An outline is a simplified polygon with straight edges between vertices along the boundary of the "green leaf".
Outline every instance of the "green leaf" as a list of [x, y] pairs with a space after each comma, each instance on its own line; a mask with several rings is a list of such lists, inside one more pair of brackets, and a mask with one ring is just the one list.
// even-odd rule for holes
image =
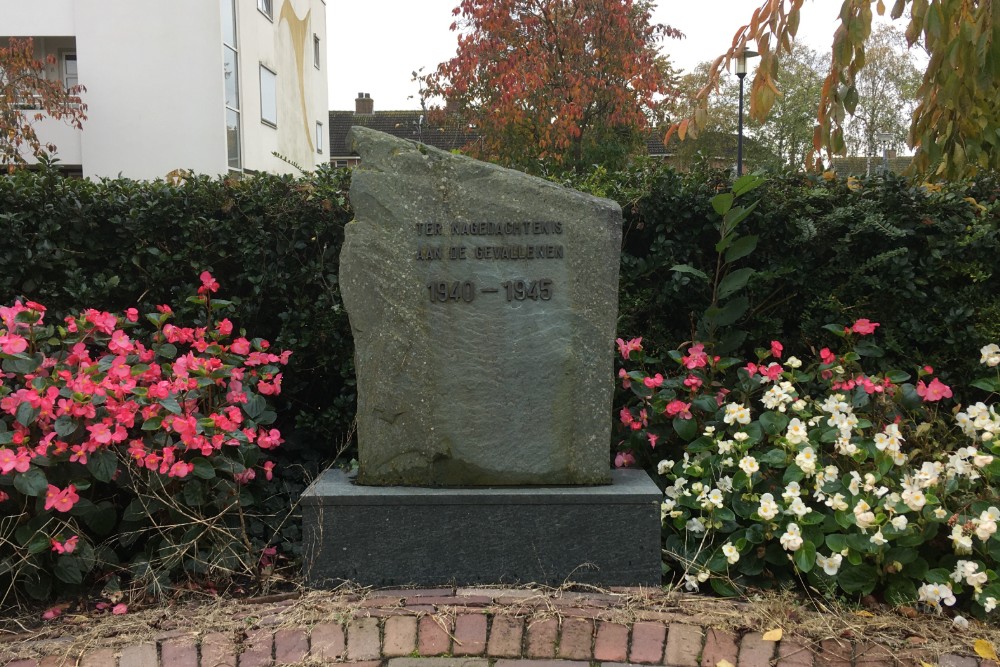
[[36, 600], [45, 600], [49, 598], [51, 594], [52, 586], [51, 578], [46, 573], [36, 572], [22, 580], [22, 585], [29, 596]]
[[692, 275], [701, 279], [707, 282], [711, 279], [703, 272], [689, 265], [683, 264], [679, 264], [671, 267], [670, 270], [674, 272]]
[[832, 553], [838, 553], [847, 548], [847, 541], [845, 535], [837, 533], [828, 534], [825, 539], [825, 543]]
[[59, 438], [65, 438], [70, 435], [76, 430], [78, 425], [74, 419], [67, 415], [59, 416], [54, 423], [54, 430]]
[[[782, 478], [782, 482], [786, 485], [792, 482], [800, 482], [805, 476], [801, 468], [795, 464], [787, 466]], [[812, 519], [807, 522], [805, 517], [802, 521], [804, 523], [813, 523]], [[819, 517], [819, 513], [814, 512], [806, 517], [816, 514]]]
[[156, 353], [161, 356], [166, 358], [171, 359], [175, 358], [177, 354], [177, 350], [175, 346], [169, 343], [165, 343], [155, 348]]
[[83, 581], [83, 575], [80, 568], [81, 563], [77, 557], [73, 556], [60, 555], [52, 571], [56, 578], [66, 583], [73, 584], [81, 584]]
[[729, 580], [723, 577], [712, 577], [709, 581], [711, 587], [716, 594], [722, 597], [734, 598], [739, 596], [739, 591], [733, 586]]
[[884, 356], [884, 351], [880, 347], [873, 343], [865, 341], [863, 341], [854, 346], [854, 350], [858, 355], [864, 357], [879, 358]]
[[266, 408], [266, 403], [262, 396], [258, 394], [249, 393], [247, 402], [243, 404], [243, 411], [252, 419], [257, 419]]
[[201, 483], [192, 480], [184, 484], [182, 494], [185, 503], [189, 506], [201, 506], [204, 502], [204, 497]]
[[31, 467], [29, 470], [23, 473], [16, 473], [14, 477], [14, 487], [19, 491], [25, 495], [34, 497], [41, 496], [47, 491], [48, 485], [47, 479], [42, 471], [35, 467]]
[[708, 308], [705, 313], [705, 317], [709, 324], [716, 327], [721, 327], [728, 326], [735, 323], [745, 314], [749, 307], [749, 299], [745, 296], [741, 296], [733, 299], [721, 307]]
[[162, 423], [162, 417], [152, 417], [145, 420], [142, 425], [140, 430], [147, 431], [153, 431], [159, 429]]
[[894, 606], [906, 604], [912, 604], [917, 601], [918, 597], [916, 587], [911, 579], [901, 576], [894, 576], [889, 581], [885, 590], [885, 595], [888, 602]]
[[843, 565], [836, 578], [839, 585], [845, 592], [855, 594], [866, 595], [874, 589], [878, 581], [878, 571], [872, 566], [867, 564], [853, 565]]
[[105, 537], [111, 534], [117, 523], [117, 512], [114, 506], [108, 501], [102, 501], [90, 512], [84, 516], [84, 521], [89, 528], [96, 534], [101, 537]]
[[711, 204], [716, 213], [720, 215], [725, 215], [732, 207], [735, 197], [732, 192], [724, 192], [714, 196], [711, 200]]
[[754, 251], [758, 245], [759, 237], [755, 235], [748, 235], [739, 238], [732, 243], [726, 252], [725, 259], [726, 263], [731, 263], [748, 255]]
[[770, 466], [784, 466], [787, 461], [787, 455], [785, 451], [781, 449], [776, 448], [768, 451], [759, 458], [760, 463]]
[[886, 378], [895, 384], [899, 384], [905, 382], [911, 378], [910, 374], [903, 371], [897, 370], [891, 370], [885, 374]]
[[813, 543], [807, 541], [802, 544], [800, 548], [794, 552], [793, 559], [796, 566], [800, 571], [805, 572], [811, 571], [815, 564], [816, 558], [816, 549]]
[[1000, 392], [1000, 381], [994, 378], [982, 378], [984, 379], [979, 379], [971, 383], [971, 386], [981, 389], [988, 392]]
[[104, 449], [96, 451], [89, 455], [86, 467], [93, 475], [98, 480], [104, 482], [110, 482], [114, 476], [118, 466], [118, 461], [116, 456], [112, 451]]
[[784, 432], [788, 426], [789, 418], [783, 413], [771, 411], [766, 411], [760, 415], [758, 420], [765, 432], [771, 435], [778, 435]]
[[739, 290], [745, 287], [749, 279], [757, 270], [748, 267], [735, 270], [725, 276], [719, 284], [717, 292], [718, 299], [724, 299]]
[[750, 173], [742, 176], [735, 181], [732, 190], [734, 196], [738, 197], [755, 189], [765, 183], [767, 179], [763, 176], [755, 173]]
[[675, 432], [684, 440], [689, 442], [697, 437], [699, 432], [697, 421], [693, 419], [683, 419], [679, 417], [674, 417], [672, 424]]
[[195, 457], [191, 462], [194, 466], [193, 475], [202, 479], [213, 479], [215, 476], [215, 469], [209, 460], [203, 457]]
[[164, 399], [159, 400], [160, 405], [161, 405], [170, 412], [174, 414], [180, 415], [182, 411], [180, 404], [175, 396], [171, 395]]
[[40, 411], [34, 408], [27, 402], [23, 402], [18, 407], [15, 414], [15, 418], [17, 422], [26, 427], [30, 426], [35, 420]]

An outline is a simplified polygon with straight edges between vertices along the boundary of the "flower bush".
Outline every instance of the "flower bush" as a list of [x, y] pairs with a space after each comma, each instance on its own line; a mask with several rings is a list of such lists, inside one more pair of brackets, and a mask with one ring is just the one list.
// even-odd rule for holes
[[220, 287], [209, 272], [203, 272], [197, 294], [187, 300], [201, 312], [191, 326], [175, 325], [173, 308], [163, 304], [142, 319], [134, 307], [118, 314], [89, 309], [55, 324], [46, 321], [46, 306], [28, 300], [0, 308], [0, 510], [0, 576], [7, 580], [6, 596], [22, 592], [41, 600], [55, 592], [98, 581], [113, 590], [127, 580], [157, 592], [182, 572], [190, 576], [213, 576], [254, 568], [262, 545], [252, 545], [246, 534], [244, 510], [255, 503], [251, 482], [257, 476], [271, 478], [273, 464], [262, 455], [283, 443], [266, 397], [279, 395], [289, 352], [272, 352], [266, 340], [245, 337], [224, 315], [232, 304], [212, 296]]
[[[644, 465], [656, 470], [666, 491], [662, 511], [667, 562], [693, 591], [706, 582], [721, 594], [736, 594], [743, 586], [778, 586], [804, 583], [831, 596], [876, 594], [892, 604], [920, 604], [933, 609], [956, 605], [981, 615], [993, 611], [1000, 599], [1000, 583], [996, 571], [1000, 556], [998, 483], [1000, 479], [1000, 412], [984, 402], [947, 408], [953, 392], [928, 365], [914, 372], [867, 373], [863, 366], [883, 353], [874, 342], [879, 324], [862, 318], [849, 327], [828, 326], [845, 344], [841, 352], [823, 348], [810, 364], [788, 355], [779, 340], [760, 350], [753, 362], [715, 356], [701, 343], [670, 352], [671, 372], [649, 370], [662, 361], [644, 355], [641, 339], [617, 341], [626, 367], [619, 371], [620, 381], [631, 397], [618, 413], [623, 436], [616, 465]], [[992, 343], [981, 349], [981, 362], [991, 370], [1000, 366], [1000, 347]], [[1000, 390], [1000, 379], [993, 377], [976, 381], [973, 386], [991, 393]]]

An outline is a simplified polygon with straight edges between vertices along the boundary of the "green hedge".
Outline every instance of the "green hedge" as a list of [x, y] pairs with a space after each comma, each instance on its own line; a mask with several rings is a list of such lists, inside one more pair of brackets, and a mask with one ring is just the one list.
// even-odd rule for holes
[[349, 171], [323, 170], [307, 178], [258, 174], [244, 179], [192, 177], [175, 185], [164, 181], [140, 182], [127, 179], [92, 181], [60, 177], [57, 173], [21, 171], [0, 180], [0, 304], [22, 296], [46, 304], [57, 317], [77, 308], [117, 310], [140, 304], [140, 311], [162, 303], [176, 304], [179, 296], [193, 293], [200, 272], [208, 268], [237, 303], [234, 323], [282, 348], [294, 350], [278, 408], [286, 429], [294, 418], [296, 439], [314, 452], [332, 452], [349, 427], [354, 411], [353, 347], [337, 284], [338, 262], [344, 223], [352, 218], [346, 200]]
[[[746, 288], [751, 304], [746, 318], [735, 325], [748, 333], [745, 346], [774, 339], [781, 340], [792, 355], [827, 346], [829, 339], [822, 326], [831, 322], [849, 322], [864, 317], [883, 323], [884, 368], [926, 363], [952, 372], [944, 378], [966, 383], [976, 376], [979, 347], [1000, 340], [1000, 189], [995, 178], [941, 187], [917, 185], [895, 176], [857, 181], [807, 175], [773, 175], [752, 194], [760, 203], [741, 229], [761, 237], [756, 250], [739, 264], [757, 270]], [[695, 323], [711, 299], [704, 282], [670, 268], [685, 263], [712, 275], [715, 269], [718, 216], [709, 204], [711, 197], [731, 185], [721, 173], [684, 174], [647, 165], [622, 174], [605, 174], [582, 183], [583, 187], [619, 199], [625, 212], [619, 333], [623, 337], [643, 336], [648, 346], [664, 351], [694, 337]], [[737, 349], [732, 352], [752, 357], [752, 349]]]
[[[241, 180], [192, 177], [182, 183], [65, 179], [52, 172], [20, 172], [0, 179], [0, 303], [27, 296], [62, 312], [81, 307], [113, 309], [173, 301], [196, 285], [198, 272], [208, 268], [238, 301], [237, 324], [294, 352], [279, 407], [286, 429], [294, 419], [293, 452], [298, 444], [321, 457], [331, 455], [349, 431], [354, 412], [353, 347], [336, 281], [343, 225], [352, 217], [346, 198], [349, 172], [325, 170], [309, 177], [258, 175]], [[915, 350], [921, 362], [952, 370], [956, 382], [974, 377], [975, 350], [1000, 338], [1000, 267], [998, 185], [994, 179], [933, 189], [895, 177], [849, 182], [794, 175], [773, 175], [756, 193], [760, 205], [744, 225], [761, 239], [756, 251], [743, 261], [758, 271], [746, 288], [752, 307], [740, 327], [748, 332], [747, 341], [781, 340], [792, 355], [825, 345], [824, 324], [866, 317], [884, 324], [885, 367], [913, 364]], [[718, 218], [708, 200], [730, 182], [718, 172], [678, 173], [654, 163], [645, 163], [613, 175], [599, 169], [575, 186], [621, 201], [625, 215], [619, 335], [645, 337], [648, 349], [668, 350], [693, 337], [694, 323], [709, 301], [704, 284], [670, 268], [683, 263], [711, 273], [715, 265]]]

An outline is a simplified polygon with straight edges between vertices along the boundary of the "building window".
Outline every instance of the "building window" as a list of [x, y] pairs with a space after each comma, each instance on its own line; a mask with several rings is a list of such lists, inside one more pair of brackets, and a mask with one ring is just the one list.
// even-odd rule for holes
[[235, 0], [220, 0], [223, 44], [225, 128], [227, 151], [227, 165], [230, 170], [242, 171], [240, 100], [238, 61], [236, 29], [236, 11]]
[[315, 140], [317, 153], [322, 154], [323, 152], [323, 127], [322, 123], [317, 121], [316, 123]]
[[321, 67], [321, 60], [320, 39], [317, 35], [313, 34], [313, 42], [314, 64], [315, 68], [320, 69]]
[[273, 7], [272, 0], [257, 0], [257, 6], [259, 11], [265, 15], [268, 19], [273, 20]]
[[276, 73], [272, 71], [263, 65], [260, 65], [260, 103], [261, 121], [266, 124], [277, 127], [277, 105], [276, 82]]
[[79, 81], [77, 65], [77, 57], [76, 53], [65, 53], [62, 58], [64, 86], [69, 90], [78, 85]]

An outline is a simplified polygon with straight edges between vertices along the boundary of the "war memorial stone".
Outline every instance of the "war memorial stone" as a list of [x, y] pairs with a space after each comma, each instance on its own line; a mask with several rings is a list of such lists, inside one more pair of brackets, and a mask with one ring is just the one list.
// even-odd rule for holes
[[356, 345], [359, 469], [356, 480], [337, 470], [326, 473], [303, 495], [307, 580], [315, 586], [349, 579], [366, 584], [492, 583], [523, 581], [559, 583], [567, 579], [612, 585], [656, 584], [659, 576], [659, 489], [640, 471], [611, 471], [609, 454], [621, 217], [619, 205], [530, 176], [356, 126], [349, 135], [362, 161], [352, 176], [351, 199], [356, 219], [345, 228], [339, 283]]

